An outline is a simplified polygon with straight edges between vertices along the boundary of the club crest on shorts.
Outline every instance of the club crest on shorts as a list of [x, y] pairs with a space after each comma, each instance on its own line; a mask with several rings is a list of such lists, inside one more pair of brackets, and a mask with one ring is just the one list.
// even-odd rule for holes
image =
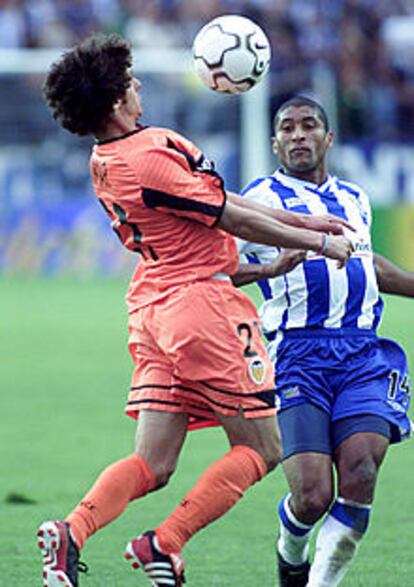
[[264, 382], [266, 374], [266, 366], [264, 361], [261, 357], [257, 356], [250, 360], [248, 367], [250, 377], [255, 384], [258, 385], [262, 384]]

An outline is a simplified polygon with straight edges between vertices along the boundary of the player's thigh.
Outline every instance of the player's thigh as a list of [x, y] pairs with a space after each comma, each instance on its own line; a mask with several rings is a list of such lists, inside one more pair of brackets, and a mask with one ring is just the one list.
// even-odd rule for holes
[[140, 414], [137, 427], [135, 441], [135, 450], [148, 464], [160, 482], [166, 482], [170, 476], [174, 471], [186, 436], [188, 424], [188, 416], [183, 413], [173, 413], [161, 411], [143, 410]]
[[259, 418], [245, 418], [241, 411], [235, 416], [226, 416], [217, 412], [216, 414], [225, 431], [231, 446], [243, 445], [255, 450], [263, 459], [268, 469], [271, 470], [277, 465], [281, 458], [280, 437], [279, 427], [274, 416]]
[[330, 503], [333, 492], [332, 449], [331, 436], [331, 422], [330, 415], [316, 406], [308, 402], [301, 402], [278, 413], [278, 418], [281, 432], [283, 455], [283, 469], [292, 493], [296, 499], [306, 500], [316, 502], [315, 494], [319, 503], [319, 509]]

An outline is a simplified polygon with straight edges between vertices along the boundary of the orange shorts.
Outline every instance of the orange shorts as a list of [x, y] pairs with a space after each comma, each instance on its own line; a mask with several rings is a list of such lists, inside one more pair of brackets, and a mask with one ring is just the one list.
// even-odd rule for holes
[[168, 296], [134, 312], [129, 319], [129, 349], [135, 365], [126, 413], [137, 419], [139, 410], [151, 410], [187, 413], [190, 417], [190, 428], [219, 424], [215, 414], [234, 415], [242, 411], [246, 418], [268, 417], [275, 414], [274, 383], [273, 369], [268, 357], [262, 340], [259, 319], [254, 305], [246, 295], [235, 288], [230, 282], [212, 279], [184, 285], [171, 291]]

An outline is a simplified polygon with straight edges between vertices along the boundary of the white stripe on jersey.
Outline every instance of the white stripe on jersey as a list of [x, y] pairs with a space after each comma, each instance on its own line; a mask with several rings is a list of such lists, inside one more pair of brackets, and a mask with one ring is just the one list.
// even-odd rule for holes
[[304, 271], [304, 265], [300, 264], [293, 272], [286, 274], [286, 279], [290, 303], [288, 311], [288, 322], [297, 325], [294, 327], [304, 327], [306, 324], [306, 307], [303, 303], [303, 292], [306, 287], [306, 277]]
[[286, 300], [286, 294], [285, 285], [283, 277], [278, 277], [273, 279], [267, 280], [272, 298], [264, 301], [258, 312], [262, 323], [262, 326], [265, 332], [270, 332], [274, 330], [274, 322], [281, 324], [287, 301]]
[[[329, 213], [347, 219], [357, 231], [348, 235], [353, 239], [356, 249], [345, 269], [338, 269], [336, 261], [309, 252], [306, 261], [287, 274], [261, 283], [265, 299], [259, 311], [265, 332], [306, 327], [333, 328], [338, 329], [344, 326], [365, 329], [376, 328], [380, 318], [382, 305], [379, 295], [372, 254], [370, 233], [371, 211], [367, 196], [358, 186], [331, 176], [320, 186], [288, 176], [278, 170], [274, 175], [257, 180], [248, 186], [242, 194], [249, 199], [274, 208], [318, 215]], [[240, 254], [253, 254], [255, 262], [268, 263], [280, 253], [276, 248], [239, 241]]]
[[326, 328], [336, 328], [340, 327], [346, 308], [346, 302], [348, 295], [348, 281], [346, 271], [337, 269], [336, 263], [329, 262], [327, 265], [329, 276], [330, 295], [329, 316], [324, 320], [323, 325]]
[[369, 258], [364, 258], [362, 261], [367, 277], [367, 284], [361, 310], [361, 314], [358, 318], [358, 328], [371, 328], [374, 321], [374, 305], [378, 302], [379, 296], [377, 281], [374, 265]]

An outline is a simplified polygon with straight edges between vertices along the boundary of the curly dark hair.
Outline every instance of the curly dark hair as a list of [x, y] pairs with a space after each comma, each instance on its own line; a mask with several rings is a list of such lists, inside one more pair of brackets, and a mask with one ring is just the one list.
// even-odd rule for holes
[[93, 34], [70, 50], [63, 54], [60, 60], [52, 64], [45, 81], [43, 88], [46, 100], [54, 118], [60, 122], [63, 127], [73, 133], [83, 136], [96, 133], [101, 129], [117, 100], [125, 94], [131, 78], [128, 70], [132, 64], [131, 50], [127, 41], [117, 35]]

